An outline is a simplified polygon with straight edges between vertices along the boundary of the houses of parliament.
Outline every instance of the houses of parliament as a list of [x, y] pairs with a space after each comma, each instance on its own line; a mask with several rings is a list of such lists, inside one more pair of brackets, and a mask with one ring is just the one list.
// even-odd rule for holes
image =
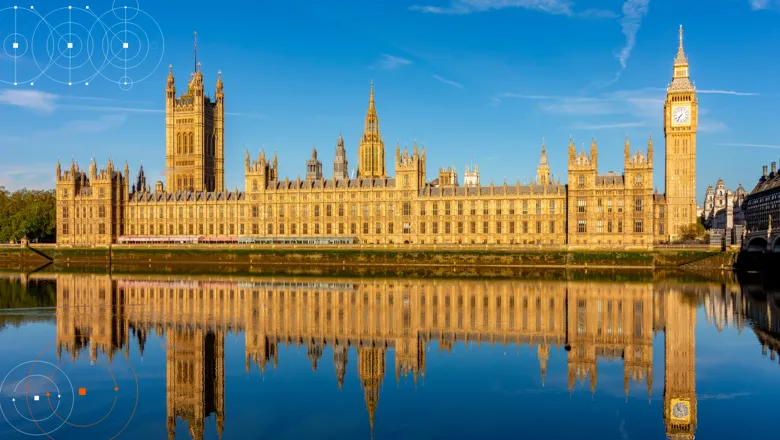
[[[696, 384], [696, 312], [699, 295], [716, 299], [706, 302], [708, 315], [721, 316], [720, 286], [688, 286], [680, 289], [677, 284], [526, 280], [520, 281], [278, 278], [193, 276], [184, 278], [167, 275], [42, 274], [56, 277], [56, 326], [58, 358], [101, 357], [129, 356], [130, 345], [143, 356], [145, 343], [152, 333], [166, 340], [166, 397], [168, 438], [174, 438], [177, 424], [186, 423], [192, 439], [203, 439], [205, 419], [213, 417], [220, 438], [225, 428], [225, 371], [237, 368], [264, 374], [278, 366], [285, 347], [300, 347], [316, 371], [330, 349], [335, 375], [332, 385], [341, 389], [345, 381], [358, 381], [366, 405], [366, 428], [373, 430], [375, 423], [393, 424], [392, 420], [377, 417], [381, 392], [388, 376], [413, 381], [416, 386], [425, 386], [428, 350], [436, 345], [440, 351], [452, 351], [457, 344], [528, 346], [538, 359], [540, 388], [544, 385], [551, 353], [555, 350], [565, 351], [567, 389], [596, 393], [600, 366], [605, 362], [622, 362], [626, 399], [638, 383], [651, 399], [653, 391], [653, 345], [656, 332], [664, 332], [663, 413], [658, 414], [670, 439], [693, 439], [698, 419]], [[244, 363], [226, 364], [225, 338], [242, 332], [245, 343]], [[728, 297], [735, 299], [732, 315], [745, 325], [747, 318], [739, 318], [743, 298], [729, 288]], [[393, 351], [394, 365], [387, 365], [388, 353]]]
[[698, 99], [691, 79], [680, 26], [679, 43], [663, 110], [665, 143], [665, 192], [654, 193], [653, 138], [642, 149], [625, 141], [623, 174], [599, 172], [599, 148], [594, 138], [588, 150], [576, 151], [573, 138], [568, 141], [568, 184], [554, 179], [543, 142], [536, 178], [529, 184], [505, 182], [481, 185], [478, 172], [468, 172], [461, 186], [454, 169], [441, 169], [437, 179], [428, 180], [427, 150], [415, 142], [411, 149], [396, 144], [394, 153], [395, 177], [387, 175], [385, 142], [381, 130], [372, 82], [364, 128], [357, 149], [357, 176], [350, 176], [344, 138], [338, 136], [332, 177], [325, 177], [315, 149], [306, 164], [305, 178], [283, 178], [278, 175], [278, 155], [252, 157], [247, 150], [244, 161], [245, 191], [227, 191], [224, 176], [225, 91], [220, 71], [213, 98], [206, 94], [203, 74], [197, 61], [183, 94], [178, 95], [172, 67], [167, 77], [165, 123], [165, 181], [148, 184], [142, 166], [132, 182], [127, 162], [122, 171], [110, 160], [101, 170], [93, 159], [86, 171], [73, 161], [64, 171], [58, 161], [56, 172], [57, 242], [61, 245], [109, 245], [115, 243], [233, 242], [240, 243], [273, 240], [296, 243], [327, 243], [339, 240], [362, 244], [541, 245], [575, 248], [651, 248], [654, 244], [675, 241], [679, 236], [681, 228], [696, 222], [696, 138], [698, 122]]

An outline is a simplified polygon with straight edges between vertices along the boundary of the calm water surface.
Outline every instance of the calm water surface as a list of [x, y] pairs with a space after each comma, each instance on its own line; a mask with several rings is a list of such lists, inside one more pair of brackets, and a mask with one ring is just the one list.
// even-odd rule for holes
[[581, 280], [575, 281], [215, 277], [183, 275], [124, 275], [40, 273], [28, 276], [0, 275], [0, 438], [105, 439], [215, 439], [371, 438], [380, 439], [521, 438], [775, 438], [778, 431], [773, 419], [780, 395], [779, 341], [780, 329], [780, 292], [760, 285], [714, 282]]

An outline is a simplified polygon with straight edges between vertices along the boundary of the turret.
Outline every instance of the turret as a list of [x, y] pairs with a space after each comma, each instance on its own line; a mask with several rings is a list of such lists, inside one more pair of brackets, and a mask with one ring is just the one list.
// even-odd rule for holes
[[345, 180], [349, 178], [348, 173], [348, 161], [347, 161], [343, 138], [340, 132], [337, 143], [334, 163], [333, 174], [335, 180]]
[[653, 144], [652, 135], [650, 135], [648, 141], [648, 146], [647, 153], [648, 161], [652, 166], [653, 162]]
[[550, 167], [548, 163], [548, 157], [546, 151], [546, 145], [543, 139], [539, 165], [537, 171], [537, 183], [540, 185], [546, 185], [551, 183], [550, 172]]
[[628, 162], [630, 157], [630, 145], [628, 137], [628, 135], [626, 135], [624, 147], [624, 156], [625, 162]]

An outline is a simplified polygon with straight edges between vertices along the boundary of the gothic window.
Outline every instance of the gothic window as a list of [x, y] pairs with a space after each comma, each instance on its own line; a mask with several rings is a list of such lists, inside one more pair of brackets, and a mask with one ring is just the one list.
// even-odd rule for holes
[[642, 184], [642, 175], [639, 174], [635, 176], [635, 185], [637, 186], [641, 186]]
[[579, 220], [578, 223], [578, 233], [586, 233], [587, 231], [587, 227], [586, 220]]
[[194, 178], [191, 174], [189, 183], [190, 189], [191, 191], [194, 187]]
[[583, 198], [579, 198], [577, 204], [578, 202], [578, 212], [581, 213], [585, 213], [586, 211], [586, 200]]
[[194, 149], [194, 136], [192, 132], [190, 132], [189, 135], [189, 153], [193, 153]]
[[177, 135], [176, 144], [176, 148], [177, 154], [181, 154], [182, 144], [182, 138], [181, 133], [178, 133]]
[[581, 176], [578, 176], [578, 184], [580, 187], [584, 187], [585, 185], [585, 178], [583, 175], [579, 175]]
[[634, 232], [637, 233], [642, 233], [643, 231], [643, 224], [642, 220], [638, 219], [636, 219], [634, 225]]
[[550, 221], [549, 226], [550, 229], [549, 230], [550, 233], [554, 233], [555, 231], [555, 223], [554, 221]]
[[636, 198], [635, 203], [635, 211], [638, 212], [642, 212], [643, 210], [643, 200], [640, 198]]

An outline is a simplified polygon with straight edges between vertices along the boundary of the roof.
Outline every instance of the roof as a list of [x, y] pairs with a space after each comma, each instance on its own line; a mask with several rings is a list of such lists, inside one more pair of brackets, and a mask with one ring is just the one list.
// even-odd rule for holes
[[621, 175], [603, 175], [601, 176], [596, 176], [596, 185], [624, 185], [624, 177]]
[[760, 193], [776, 189], [780, 189], [780, 173], [774, 172], [776, 173], [771, 173], [767, 176], [762, 176], [758, 183], [750, 193], [751, 196]]
[[[452, 196], [469, 196], [490, 195], [492, 190], [492, 195], [501, 196], [506, 196], [530, 194], [542, 194], [545, 192], [545, 186], [533, 184], [527, 185], [504, 185], [484, 186], [479, 187], [475, 186], [447, 186], [443, 187], [437, 186], [433, 186], [429, 184], [420, 190], [419, 195], [431, 197]], [[546, 186], [547, 194], [553, 194], [557, 193], [559, 188], [565, 191], [565, 185], [561, 184], [550, 184]]]

